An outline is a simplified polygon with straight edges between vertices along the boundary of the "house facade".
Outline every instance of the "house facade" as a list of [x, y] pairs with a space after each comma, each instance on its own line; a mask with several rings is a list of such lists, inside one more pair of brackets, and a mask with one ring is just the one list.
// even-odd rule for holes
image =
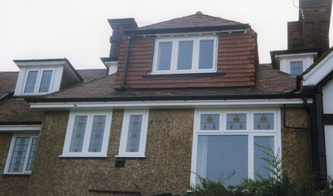
[[[235, 175], [226, 183], [232, 185], [238, 184], [244, 178], [258, 179], [257, 174], [264, 176], [271, 175], [263, 168], [269, 166], [261, 159], [266, 157], [261, 146], [270, 148], [281, 156], [285, 169], [291, 177], [311, 174], [313, 170], [313, 133], [317, 124], [311, 123], [315, 118], [313, 105], [318, 100], [307, 92], [303, 81], [301, 89], [296, 77], [272, 67], [258, 64], [257, 35], [250, 25], [198, 13], [139, 28], [134, 19], [108, 19], [112, 30], [110, 56], [102, 59], [107, 68], [102, 70], [75, 70], [67, 59], [15, 60], [20, 73], [2, 73], [1, 79], [8, 82], [1, 91], [0, 106], [1, 113], [0, 126], [0, 168], [3, 172], [0, 177], [0, 194], [25, 195], [94, 195], [107, 193], [113, 195], [156, 195], [168, 193], [189, 194], [187, 186], [199, 183], [197, 175], [214, 180], [235, 170]], [[331, 86], [326, 85], [327, 93]], [[321, 56], [316, 53], [312, 58]]]

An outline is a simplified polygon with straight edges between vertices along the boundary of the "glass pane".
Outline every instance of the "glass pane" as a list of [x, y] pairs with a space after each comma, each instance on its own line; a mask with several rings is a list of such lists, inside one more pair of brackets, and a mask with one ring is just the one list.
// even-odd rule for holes
[[219, 130], [219, 116], [221, 115], [217, 114], [201, 114], [200, 130]]
[[92, 130], [90, 140], [89, 148], [89, 152], [101, 152], [102, 145], [104, 132], [106, 118], [105, 114], [104, 116], [94, 116], [93, 121]]
[[26, 83], [25, 91], [23, 92], [28, 93], [33, 93], [35, 88], [38, 72], [39, 71], [29, 71], [28, 77]]
[[246, 114], [227, 114], [227, 129], [230, 130], [246, 130]]
[[[208, 178], [211, 180], [217, 181], [223, 173], [222, 179], [226, 178], [232, 171], [236, 172], [232, 178], [225, 182], [226, 185], [235, 185], [239, 184], [241, 180], [248, 177], [248, 136], [229, 136], [198, 136], [198, 141], [197, 164], [196, 173], [201, 176]], [[201, 183], [200, 182], [197, 178], [197, 183]]]
[[130, 118], [128, 134], [127, 143], [126, 152], [139, 152], [140, 139], [142, 123], [142, 115], [131, 115]]
[[270, 130], [274, 129], [274, 114], [270, 113], [257, 113], [259, 114], [254, 114], [254, 129], [257, 130], [261, 130], [265, 129], [266, 130]]
[[49, 71], [43, 71], [42, 79], [41, 82], [39, 92], [48, 92], [49, 90], [49, 88], [51, 80], [52, 74], [52, 70], [47, 70]]
[[75, 119], [74, 125], [73, 132], [70, 145], [70, 152], [82, 152], [82, 149], [83, 143], [86, 127], [87, 120], [87, 116], [76, 116]]
[[213, 62], [214, 44], [214, 40], [203, 40], [201, 41], [200, 42], [199, 60], [199, 69], [212, 69], [213, 67]]
[[255, 175], [254, 179], [257, 180], [261, 179], [257, 176], [260, 175], [265, 178], [268, 178], [270, 174], [270, 173], [268, 170], [269, 167], [270, 169], [270, 165], [262, 158], [269, 158], [269, 156], [264, 153], [264, 151], [268, 152], [268, 151], [261, 147], [258, 146], [263, 146], [270, 149], [274, 150], [274, 137], [272, 136], [255, 136], [254, 139], [254, 169]]
[[182, 70], [191, 69], [192, 67], [192, 63], [193, 45], [193, 41], [180, 41], [179, 44], [178, 57], [177, 70]]
[[157, 70], [170, 70], [171, 60], [172, 46], [172, 42], [160, 42], [159, 45], [158, 51], [158, 55]]
[[27, 165], [26, 169], [27, 171], [31, 171], [32, 169], [33, 164], [34, 160], [37, 147], [38, 139], [39, 138], [33, 138], [32, 143], [30, 149], [30, 151]]
[[10, 164], [9, 168], [9, 172], [22, 172], [23, 170], [24, 165], [27, 152], [30, 139], [29, 137], [17, 137], [15, 141], [14, 148], [12, 155]]
[[302, 61], [294, 61], [296, 62], [292, 62], [291, 61], [290, 66], [291, 75], [297, 76], [302, 74], [303, 72], [303, 70], [302, 63], [303, 65]]

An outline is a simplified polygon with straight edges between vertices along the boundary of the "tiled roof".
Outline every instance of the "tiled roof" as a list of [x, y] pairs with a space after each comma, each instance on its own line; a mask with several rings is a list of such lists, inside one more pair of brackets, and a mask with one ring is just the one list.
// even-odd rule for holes
[[140, 27], [139, 30], [154, 29], [159, 29], [180, 28], [201, 27], [215, 26], [234, 25], [238, 25], [243, 23], [236, 22], [231, 20], [222, 19], [224, 18], [215, 17], [203, 14], [201, 12], [197, 12], [196, 14], [191, 15], [162, 22], [146, 26]]
[[[34, 110], [30, 109], [29, 104], [21, 98], [9, 97], [0, 101], [0, 124], [3, 123], [13, 122], [14, 124], [18, 122], [25, 122], [27, 123], [33, 121], [41, 121], [41, 118]], [[11, 91], [15, 89], [16, 81], [18, 72], [0, 72], [0, 92], [3, 94]], [[78, 72], [84, 80], [81, 84], [92, 83], [96, 80], [106, 76], [107, 74], [106, 69], [96, 69], [92, 70], [79, 70]]]
[[324, 59], [325, 59], [327, 55], [328, 55], [333, 51], [333, 47], [331, 47], [331, 48], [324, 52], [322, 56], [315, 61], [308, 69], [303, 72], [303, 76], [304, 75], [308, 73], [316, 66]]
[[113, 88], [115, 77], [114, 75], [109, 76], [84, 84], [78, 85], [66, 90], [46, 96], [45, 98], [110, 98], [133, 97], [160, 97], [205, 96], [230, 96], [235, 95], [239, 96], [254, 95], [282, 95], [290, 93], [296, 88], [296, 78], [290, 75], [274, 69], [266, 65], [257, 65], [256, 86], [252, 88], [195, 88], [157, 89], [129, 89], [125, 91], [120, 90], [116, 90]]

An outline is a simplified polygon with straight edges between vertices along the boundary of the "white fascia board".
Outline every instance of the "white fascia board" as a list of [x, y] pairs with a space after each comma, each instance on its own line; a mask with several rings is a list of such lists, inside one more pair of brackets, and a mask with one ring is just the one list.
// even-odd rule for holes
[[41, 127], [41, 125], [0, 125], [0, 132], [19, 132], [26, 131], [24, 132], [28, 131], [30, 132], [33, 131], [40, 131]]
[[[44, 102], [30, 103], [30, 107], [36, 109], [87, 109], [91, 108], [95, 109], [97, 108], [101, 109], [120, 108], [171, 108], [169, 107], [178, 108], [188, 108], [211, 107], [226, 107], [230, 106], [234, 107], [241, 106], [239, 107], [258, 106], [274, 106], [280, 106], [284, 104], [293, 104], [297, 105], [299, 104], [303, 104], [303, 100], [300, 98], [294, 98], [290, 99], [264, 99], [242, 100], [189, 100], [167, 101], [134, 101], [102, 102], [56, 102], [58, 103], [50, 102]], [[307, 103], [312, 104], [312, 99], [309, 99]]]
[[306, 57], [313, 57], [318, 54], [316, 53], [318, 52], [313, 52], [309, 53], [300, 53], [290, 54], [286, 54], [276, 55], [275, 58], [291, 58]]
[[316, 85], [328, 75], [333, 69], [333, 52], [329, 52], [331, 53], [328, 55], [314, 67], [311, 71], [304, 75], [303, 76], [303, 83], [302, 81], [303, 86], [314, 86]]

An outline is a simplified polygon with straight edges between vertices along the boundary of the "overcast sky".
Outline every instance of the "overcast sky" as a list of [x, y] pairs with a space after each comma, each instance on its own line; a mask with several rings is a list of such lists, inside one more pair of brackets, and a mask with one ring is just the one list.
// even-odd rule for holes
[[[260, 63], [270, 63], [269, 52], [273, 50], [282, 50], [287, 49], [287, 21], [298, 21], [298, 10], [293, 5], [293, 0], [139, 0], [24, 0], [0, 0], [0, 71], [19, 70], [12, 60], [62, 58], [67, 58], [76, 69], [84, 69], [105, 68], [99, 57], [108, 57], [110, 46], [109, 39], [112, 34], [111, 28], [106, 19], [119, 18], [134, 18], [140, 27], [150, 24], [193, 14], [200, 10], [203, 14], [219, 17], [244, 23], [249, 23], [258, 34], [258, 38]], [[297, 6], [299, 0], [294, 0]]]

